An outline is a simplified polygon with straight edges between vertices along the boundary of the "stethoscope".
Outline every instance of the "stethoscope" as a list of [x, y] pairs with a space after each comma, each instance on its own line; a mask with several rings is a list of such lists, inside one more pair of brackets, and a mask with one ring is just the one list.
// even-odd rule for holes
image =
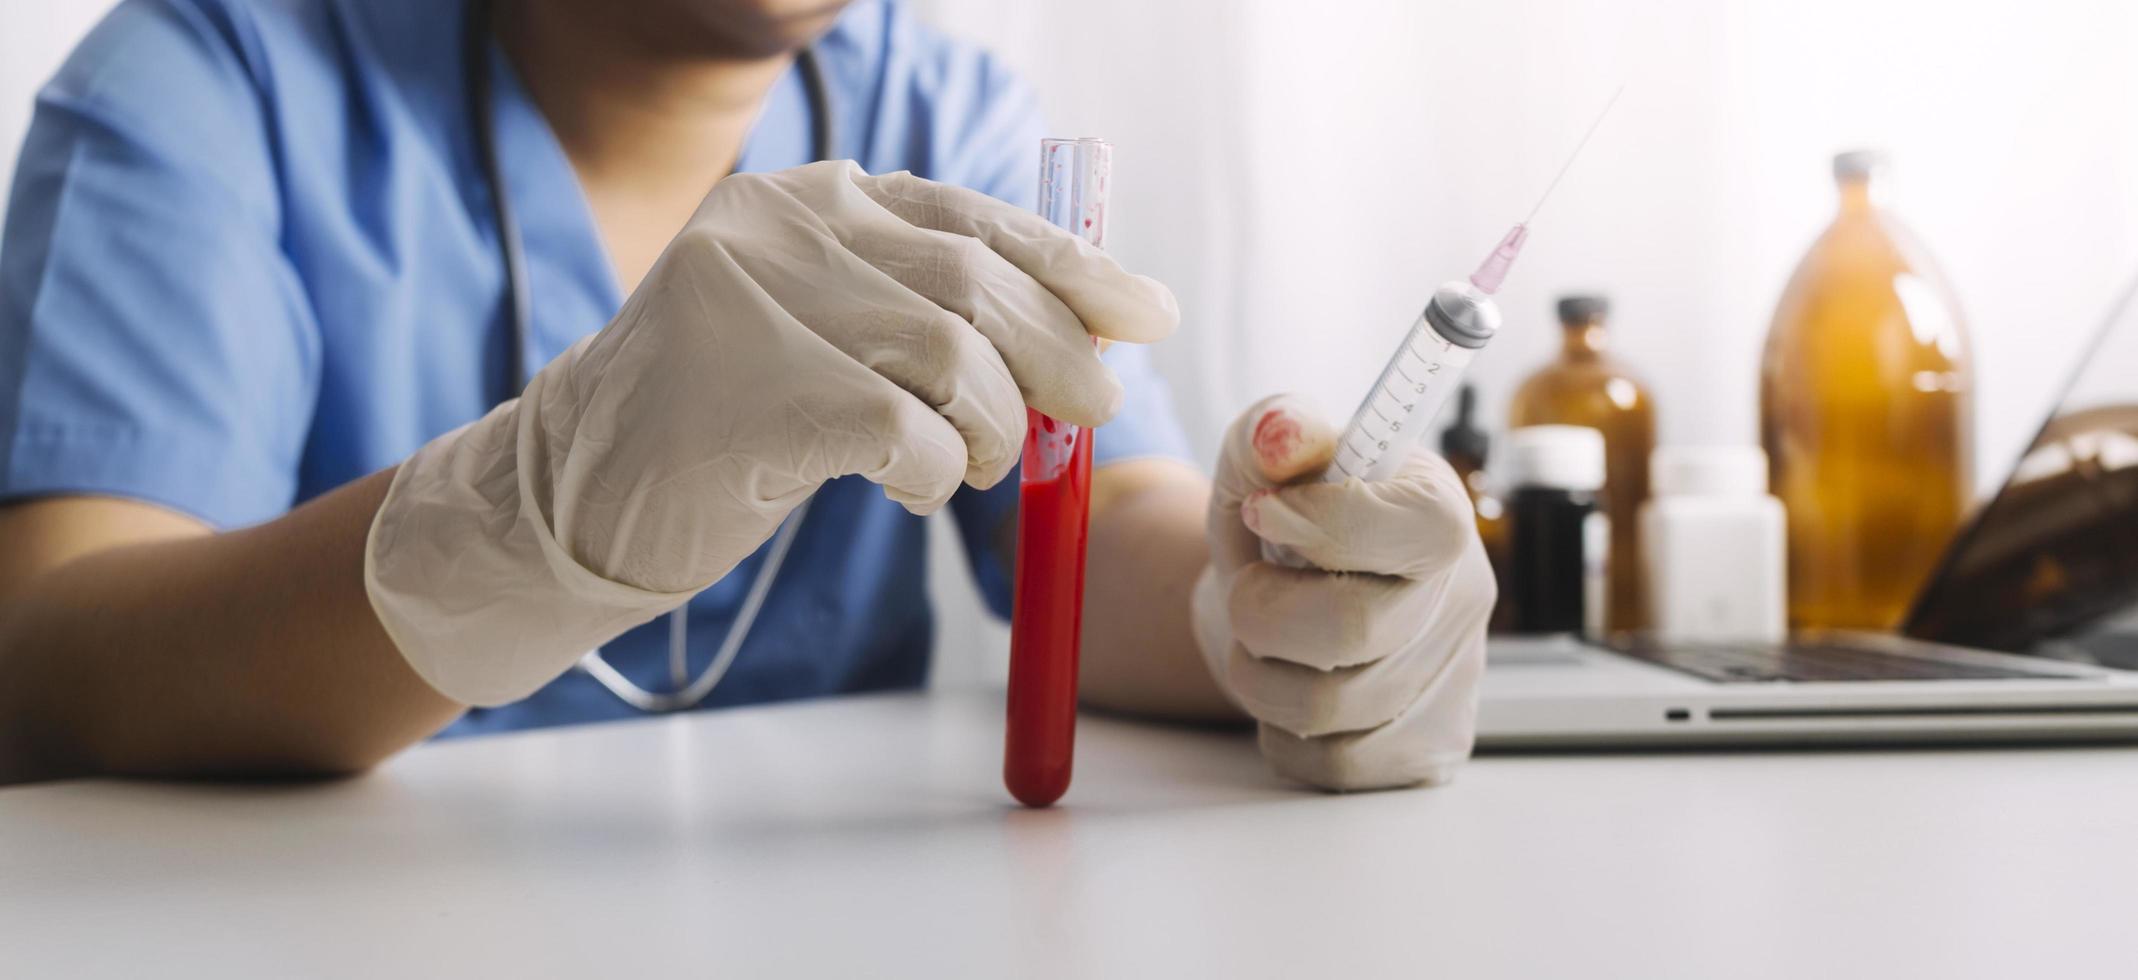
[[[463, 23], [464, 92], [474, 128], [478, 162], [490, 191], [492, 214], [499, 236], [505, 284], [504, 300], [511, 328], [507, 334], [503, 398], [517, 397], [529, 380], [523, 357], [532, 345], [530, 297], [523, 244], [498, 154], [492, 108], [490, 28], [491, 0], [470, 0]], [[807, 500], [783, 521], [712, 661], [696, 678], [689, 675], [687, 660], [688, 603], [669, 614], [670, 690], [652, 691], [638, 685], [608, 663], [598, 648], [585, 654], [577, 666], [627, 704], [645, 712], [671, 712], [691, 709], [704, 701], [728, 671], [748, 635], [807, 513]], [[805, 47], [795, 55], [811, 117], [811, 159], [818, 161], [834, 159], [835, 126], [828, 82], [812, 48]]]

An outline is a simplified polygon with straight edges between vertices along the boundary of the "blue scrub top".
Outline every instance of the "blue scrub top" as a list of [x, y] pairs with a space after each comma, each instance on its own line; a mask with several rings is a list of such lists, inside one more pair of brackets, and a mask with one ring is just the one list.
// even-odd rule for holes
[[[437, 0], [129, 0], [91, 33], [40, 95], [19, 163], [0, 252], [0, 495], [111, 494], [166, 505], [225, 529], [270, 520], [300, 502], [399, 461], [429, 439], [480, 416], [499, 396], [508, 327], [499, 247], [463, 84], [461, 4]], [[821, 489], [747, 643], [708, 706], [915, 686], [925, 679], [933, 628], [925, 593], [925, 527], [863, 480], [846, 477]], [[1041, 132], [1032, 91], [988, 56], [927, 31], [895, 3], [863, 0], [816, 46], [830, 86], [839, 155], [878, 173], [904, 169], [1031, 207]], [[533, 371], [614, 315], [623, 299], [574, 172], [555, 137], [493, 43], [494, 122], [509, 201], [521, 224], [531, 286]], [[1187, 453], [1164, 386], [1140, 350], [1121, 344], [1108, 357], [1128, 390], [1124, 410], [1095, 443], [1101, 461]], [[632, 716], [635, 712], [577, 670], [516, 705], [468, 713], [447, 735]], [[1010, 581], [996, 548], [1015, 511], [1015, 477], [986, 492], [963, 489], [952, 508], [990, 608], [1006, 615]], [[796, 71], [775, 86], [738, 164], [747, 172], [809, 163], [810, 106]], [[706, 664], [760, 565], [754, 557], [690, 604], [692, 663]], [[609, 643], [609, 661], [649, 689], [667, 687], [665, 619]]]

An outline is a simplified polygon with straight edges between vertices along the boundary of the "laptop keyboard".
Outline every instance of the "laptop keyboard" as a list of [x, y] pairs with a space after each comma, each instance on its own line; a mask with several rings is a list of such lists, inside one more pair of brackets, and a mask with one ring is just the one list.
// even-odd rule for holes
[[1668, 647], [1640, 644], [1614, 648], [1621, 654], [1723, 683], [1837, 682], [2063, 678], [2069, 675], [1989, 666], [1896, 654], [1834, 642], [1813, 642], [1782, 646], [1706, 644]]

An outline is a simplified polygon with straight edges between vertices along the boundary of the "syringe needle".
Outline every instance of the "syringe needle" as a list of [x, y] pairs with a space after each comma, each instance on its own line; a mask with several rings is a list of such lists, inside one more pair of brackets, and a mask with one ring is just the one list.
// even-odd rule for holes
[[1528, 214], [1521, 223], [1525, 226], [1531, 223], [1536, 215], [1582, 152], [1588, 142], [1625, 90], [1628, 83], [1622, 81], [1605, 105], [1598, 113]]
[[1496, 293], [1526, 242], [1531, 222], [1571, 167], [1626, 88], [1626, 83], [1622, 82], [1593, 120], [1524, 220], [1515, 224], [1469, 279], [1471, 284], [1488, 295]]

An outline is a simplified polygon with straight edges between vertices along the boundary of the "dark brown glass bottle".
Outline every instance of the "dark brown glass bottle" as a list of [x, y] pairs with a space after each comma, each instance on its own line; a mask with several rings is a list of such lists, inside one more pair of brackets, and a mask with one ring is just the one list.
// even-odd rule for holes
[[1603, 583], [1595, 579], [1596, 560], [1606, 545], [1598, 492], [1606, 480], [1606, 447], [1600, 433], [1588, 427], [1548, 425], [1513, 429], [1507, 440], [1508, 502], [1508, 569], [1502, 603], [1509, 606], [1508, 630], [1522, 634], [1569, 633], [1594, 635], [1604, 609]]
[[1648, 461], [1655, 444], [1654, 404], [1643, 385], [1625, 368], [1606, 354], [1607, 299], [1595, 296], [1570, 296], [1560, 299], [1557, 310], [1564, 334], [1560, 357], [1527, 379], [1517, 392], [1510, 409], [1509, 428], [1543, 425], [1574, 425], [1602, 431], [1606, 448], [1605, 510], [1611, 525], [1607, 604], [1603, 620], [1607, 633], [1645, 628], [1647, 613], [1641, 570], [1638, 513], [1648, 497]]
[[1969, 473], [1971, 377], [1964, 331], [1941, 276], [1910, 234], [1873, 201], [1873, 177], [1882, 161], [1873, 153], [1837, 155], [1833, 167], [1840, 194], [1839, 213], [1800, 262], [1781, 299], [1766, 343], [1761, 372], [1761, 437], [1770, 461], [1772, 491], [1786, 506], [1789, 561], [1788, 604], [1792, 627], [1884, 629], [1897, 625], [1958, 525], [1966, 503]]

